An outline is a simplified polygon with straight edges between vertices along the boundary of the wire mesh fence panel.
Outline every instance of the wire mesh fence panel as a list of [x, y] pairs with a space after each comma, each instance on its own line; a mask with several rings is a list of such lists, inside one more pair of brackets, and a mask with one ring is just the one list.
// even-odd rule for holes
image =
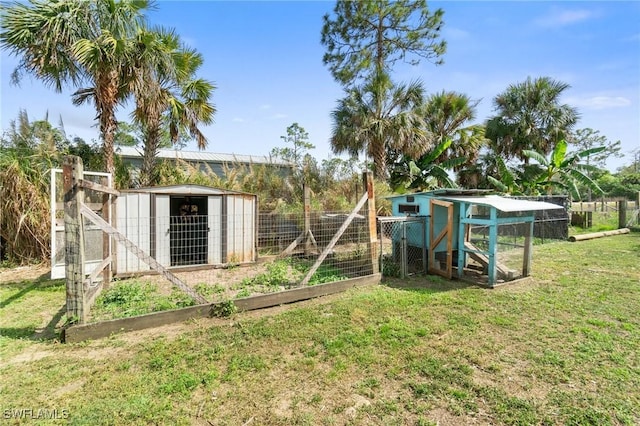
[[426, 239], [426, 218], [420, 217], [378, 217], [379, 229], [381, 273], [385, 276], [403, 278], [414, 273], [425, 273], [427, 264]]
[[533, 233], [536, 243], [543, 243], [546, 241], [567, 240], [570, 222], [569, 207], [569, 200], [567, 196], [557, 195], [549, 196], [515, 196], [512, 198], [533, 201], [540, 201], [558, 205], [563, 209], [539, 210], [533, 212], [534, 216], [534, 224]]
[[[530, 223], [497, 224], [497, 236], [495, 260], [496, 270], [496, 277], [497, 283], [514, 280], [522, 277], [525, 252], [525, 247], [528, 242], [525, 236], [527, 232], [525, 229], [531, 227]], [[469, 232], [469, 242], [480, 251], [490, 253], [489, 230], [489, 226], [471, 226]], [[486, 276], [488, 273], [488, 257], [471, 252], [469, 252], [467, 262], [465, 267], [469, 270], [478, 272], [476, 276]]]
[[[306, 222], [303, 214], [262, 213], [257, 216], [237, 215], [180, 215], [148, 217], [140, 213], [148, 210], [143, 198], [129, 200], [126, 212], [121, 211], [116, 220], [118, 231], [161, 266], [169, 270], [176, 278], [210, 302], [219, 302], [263, 294], [274, 293], [304, 285], [314, 285], [370, 275], [374, 272], [373, 261], [377, 261], [372, 250], [365, 208], [358, 212], [308, 212]], [[178, 297], [175, 286], [165, 277], [152, 271], [145, 259], [127, 247], [128, 243], [117, 241], [116, 245], [116, 270], [120, 282], [114, 283], [113, 287], [126, 286], [139, 290], [153, 288], [152, 294], [148, 294], [143, 298], [162, 301], [145, 308], [149, 311], [176, 308], [175, 303], [184, 303], [184, 297]], [[98, 310], [96, 315], [105, 320], [104, 310]]]
[[[51, 176], [51, 277], [55, 279], [64, 278], [65, 261], [64, 194], [61, 169], [52, 169]], [[84, 230], [85, 234], [85, 248], [86, 263], [85, 268], [89, 274], [103, 259], [103, 233], [92, 223], [85, 220]], [[105, 195], [99, 192], [91, 190], [84, 190], [85, 198], [84, 203], [102, 216], [102, 209], [105, 202]], [[111, 186], [111, 176], [106, 173], [86, 171], [82, 174], [85, 180], [105, 186]]]

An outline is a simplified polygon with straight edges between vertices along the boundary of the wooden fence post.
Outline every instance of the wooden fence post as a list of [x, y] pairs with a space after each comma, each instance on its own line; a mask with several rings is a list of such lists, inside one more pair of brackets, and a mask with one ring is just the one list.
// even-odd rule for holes
[[311, 202], [310, 189], [308, 185], [304, 184], [303, 188], [304, 196], [304, 245], [303, 243], [304, 251], [304, 255], [308, 256], [310, 252], [310, 245], [311, 223], [311, 214], [310, 210], [311, 208], [310, 204]]
[[367, 201], [367, 215], [369, 234], [369, 249], [373, 274], [379, 273], [378, 245], [377, 232], [377, 219], [375, 203], [375, 196], [373, 174], [370, 172], [363, 172], [363, 185], [366, 190], [368, 198]]
[[84, 281], [85, 273], [84, 233], [82, 216], [80, 211], [81, 205], [84, 201], [84, 189], [77, 184], [83, 177], [83, 164], [81, 158], [76, 156], [65, 156], [63, 166], [64, 215], [65, 235], [65, 265], [66, 287], [66, 301], [67, 321], [85, 323], [88, 316], [88, 311], [85, 302]]
[[[104, 193], [102, 197], [103, 204], [102, 209], [102, 216], [105, 221], [110, 222], [111, 213], [112, 207], [112, 194]], [[111, 237], [107, 234], [103, 232], [103, 260], [108, 258], [112, 256], [111, 249]], [[111, 282], [112, 276], [112, 268], [111, 263], [104, 268], [102, 277], [103, 285], [107, 285]], [[111, 187], [110, 182], [107, 182], [107, 185]]]
[[626, 198], [618, 201], [618, 227], [619, 229], [627, 227], [626, 226], [627, 201]]

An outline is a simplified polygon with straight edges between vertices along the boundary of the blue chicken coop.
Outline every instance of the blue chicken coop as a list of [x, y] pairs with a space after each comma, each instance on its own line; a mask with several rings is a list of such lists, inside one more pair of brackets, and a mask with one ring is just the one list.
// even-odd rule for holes
[[393, 216], [424, 216], [427, 224], [423, 227], [425, 235], [406, 235], [406, 244], [413, 246], [421, 245], [426, 255], [428, 272], [450, 278], [455, 276], [460, 279], [466, 278], [490, 287], [530, 275], [534, 219], [536, 211], [564, 208], [561, 206], [546, 202], [523, 200], [491, 194], [491, 192], [482, 190], [444, 189], [390, 197]]

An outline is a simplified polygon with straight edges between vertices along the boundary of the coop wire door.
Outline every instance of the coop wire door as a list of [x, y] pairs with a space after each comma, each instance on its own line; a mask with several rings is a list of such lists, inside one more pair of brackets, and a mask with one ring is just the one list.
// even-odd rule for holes
[[431, 199], [430, 201], [429, 242], [429, 272], [442, 276], [448, 279], [452, 279], [453, 253], [453, 220], [454, 210], [453, 203], [435, 199]]

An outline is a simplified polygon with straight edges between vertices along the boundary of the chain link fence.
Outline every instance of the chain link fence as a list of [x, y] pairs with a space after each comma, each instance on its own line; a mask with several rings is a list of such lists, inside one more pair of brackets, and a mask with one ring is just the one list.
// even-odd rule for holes
[[427, 272], [426, 225], [426, 217], [378, 217], [380, 248], [380, 271], [385, 276], [403, 278], [413, 274]]

